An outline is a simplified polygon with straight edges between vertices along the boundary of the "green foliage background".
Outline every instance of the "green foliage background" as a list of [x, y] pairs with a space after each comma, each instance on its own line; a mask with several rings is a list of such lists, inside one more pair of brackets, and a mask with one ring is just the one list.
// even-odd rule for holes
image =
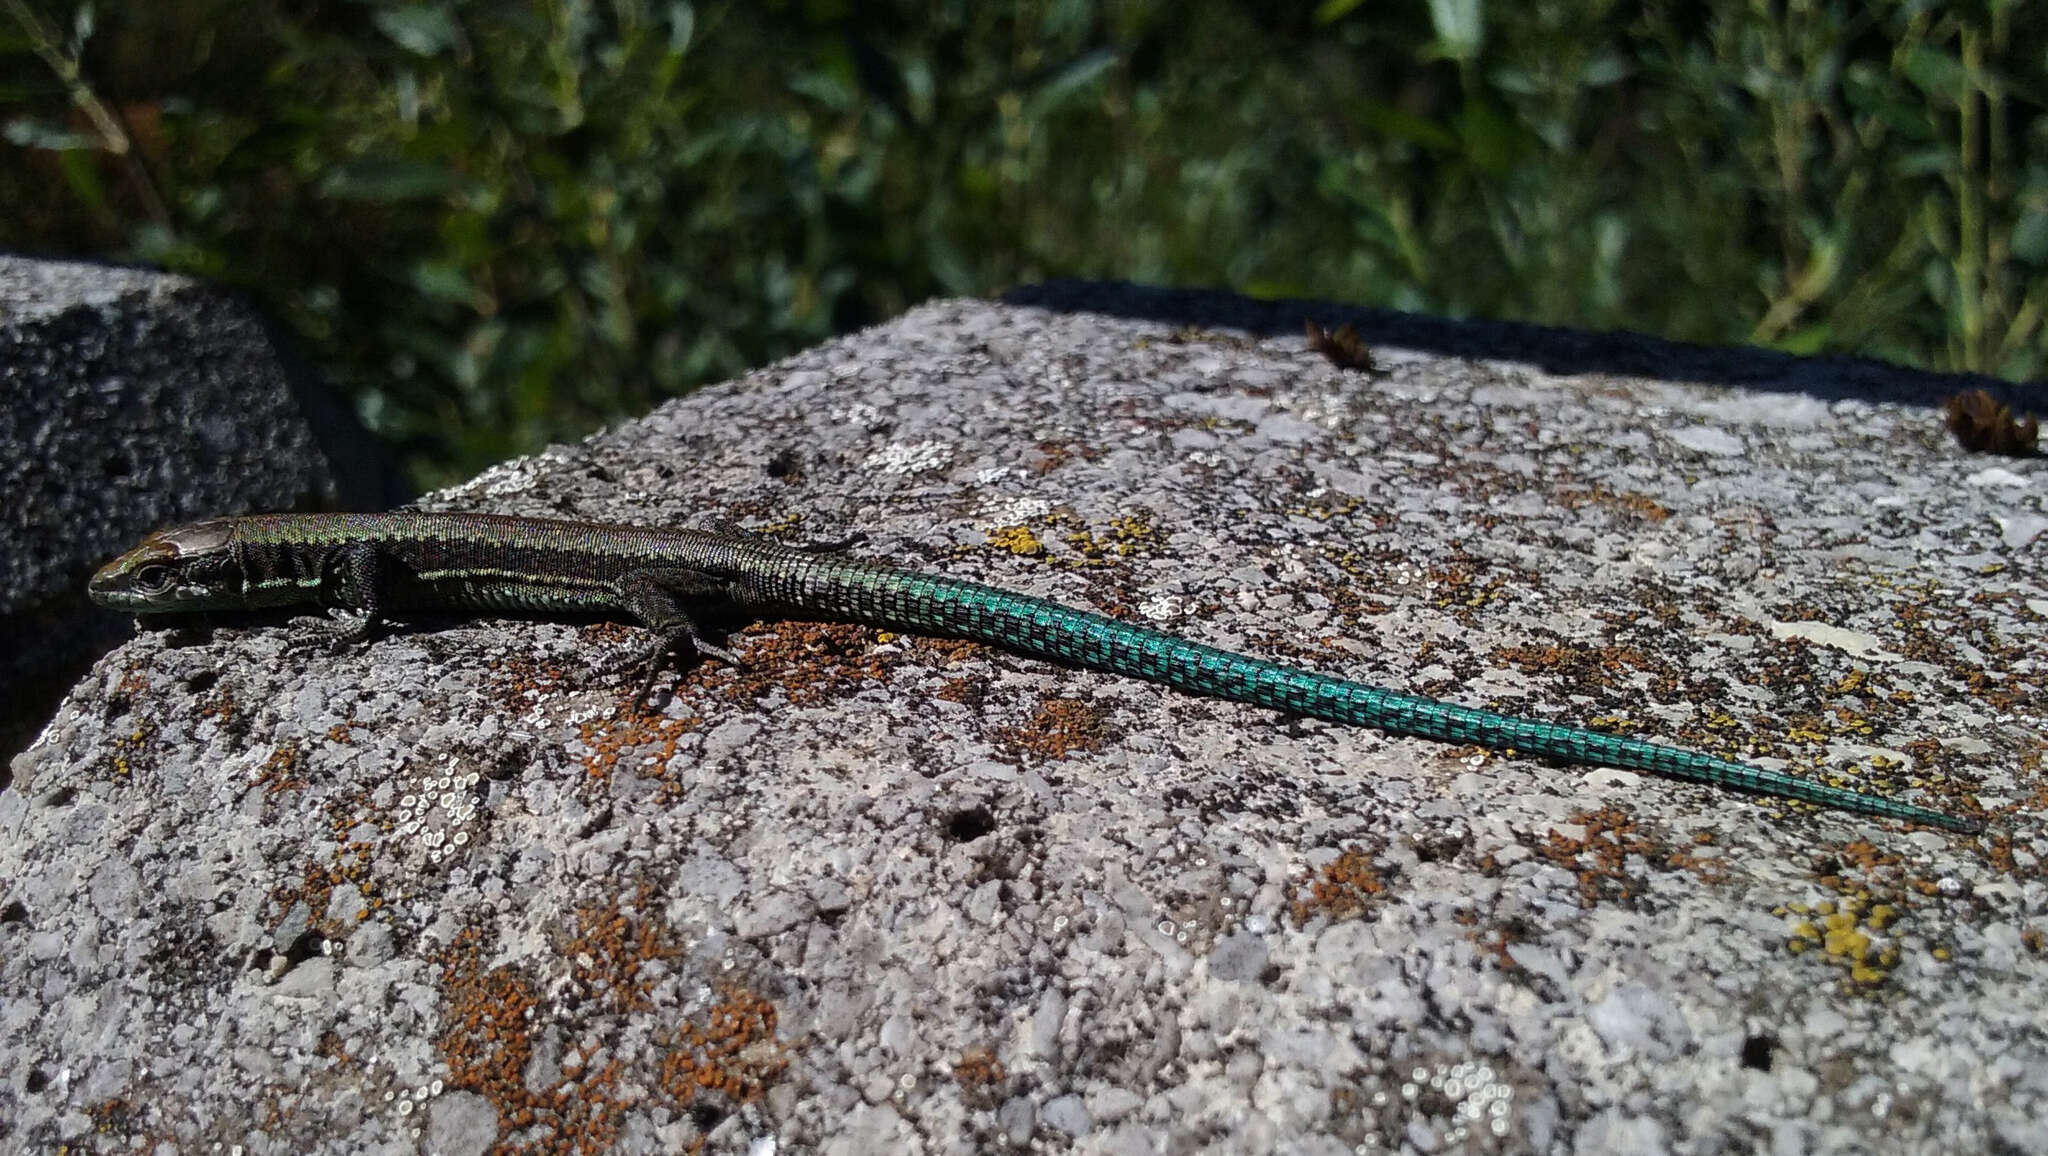
[[0, 248], [145, 260], [248, 287], [284, 319], [431, 485], [942, 294], [986, 294], [1049, 276], [1117, 277], [1820, 351], [1845, 351], [2026, 379], [2042, 374], [2048, 283], [2048, 29], [2041, 5], [1878, 1], [1618, 4], [1596, 0], [1232, 3], [1215, 0], [911, 0], [701, 3], [663, 0], [130, 0], [0, 0]]

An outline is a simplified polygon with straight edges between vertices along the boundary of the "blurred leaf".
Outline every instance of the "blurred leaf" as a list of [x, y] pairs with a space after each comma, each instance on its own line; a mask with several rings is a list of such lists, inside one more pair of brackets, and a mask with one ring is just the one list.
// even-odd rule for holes
[[1961, 62], [1953, 55], [1926, 45], [1919, 45], [1908, 53], [1903, 66], [1904, 75], [1929, 96], [1936, 97], [1945, 105], [1951, 105], [1962, 95], [1965, 73]]
[[412, 280], [421, 293], [431, 299], [453, 304], [469, 304], [476, 298], [475, 289], [467, 274], [459, 263], [444, 261], [423, 261], [416, 266]]
[[1535, 139], [1490, 102], [1478, 97], [1467, 98], [1460, 112], [1458, 134], [1467, 158], [1482, 171], [1501, 176], [1513, 169], [1537, 145]]
[[1634, 62], [1617, 52], [1604, 51], [1587, 61], [1580, 73], [1579, 83], [1590, 88], [1604, 87], [1635, 75], [1637, 71]]
[[694, 7], [683, 0], [677, 0], [668, 6], [669, 50], [672, 54], [681, 54], [687, 49], [691, 42], [696, 22]]
[[1319, 26], [1336, 22], [1359, 6], [1364, 0], [1323, 0], [1314, 11], [1313, 19]]
[[1848, 105], [1857, 112], [1876, 117], [1889, 128], [1917, 140], [1930, 139], [1935, 130], [1926, 106], [1907, 101], [1891, 82], [1889, 74], [1868, 62], [1858, 62], [1845, 69], [1843, 76], [1843, 95]]
[[1451, 130], [1437, 123], [1390, 105], [1378, 102], [1364, 102], [1354, 107], [1360, 120], [1368, 127], [1389, 138], [1409, 141], [1433, 150], [1447, 152], [1457, 149], [1459, 139]]
[[99, 145], [98, 139], [90, 134], [76, 131], [63, 126], [38, 121], [28, 117], [21, 117], [9, 121], [0, 133], [8, 142], [20, 147], [60, 151], [96, 149]]
[[1028, 122], [1040, 122], [1051, 112], [1093, 84], [1116, 63], [1116, 54], [1109, 48], [1098, 48], [1071, 61], [1059, 69], [1032, 92], [1025, 103], [1024, 116]]
[[319, 184], [320, 195], [334, 199], [386, 203], [443, 197], [459, 186], [455, 175], [436, 165], [394, 158], [360, 158], [342, 164], [328, 173]]
[[419, 56], [431, 57], [452, 49], [458, 43], [459, 33], [452, 14], [446, 6], [438, 4], [405, 4], [379, 8], [372, 13], [372, 19], [379, 30], [401, 47]]
[[1483, 0], [1429, 0], [1428, 7], [1437, 39], [1436, 48], [1444, 57], [1462, 63], [1467, 63], [1477, 58], [1484, 40]]
[[1824, 352], [1830, 344], [1832, 333], [1830, 326], [1825, 323], [1817, 323], [1790, 332], [1771, 343], [1771, 347], [1783, 352], [1804, 356], [1808, 356]]
[[99, 157], [85, 149], [63, 151], [59, 156], [59, 163], [67, 185], [80, 200], [94, 211], [105, 212], [109, 205], [99, 170]]
[[2037, 205], [2021, 215], [2015, 224], [2011, 236], [2012, 250], [2015, 256], [2037, 267], [2048, 266], [2048, 208], [2039, 207], [2039, 203], [2048, 197], [2036, 194]]

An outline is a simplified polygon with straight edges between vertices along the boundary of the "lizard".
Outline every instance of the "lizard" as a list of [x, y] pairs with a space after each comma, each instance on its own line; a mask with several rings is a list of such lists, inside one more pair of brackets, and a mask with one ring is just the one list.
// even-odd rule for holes
[[1023, 593], [849, 556], [844, 542], [800, 547], [731, 528], [691, 530], [492, 514], [403, 512], [261, 515], [215, 518], [158, 531], [96, 572], [87, 589], [97, 603], [149, 619], [165, 614], [311, 606], [329, 610], [313, 634], [345, 643], [369, 638], [391, 612], [592, 614], [635, 619], [654, 635], [633, 709], [644, 708], [668, 656], [740, 661], [704, 636], [695, 615], [706, 608], [757, 616], [818, 617], [996, 645], [1022, 654], [1166, 684], [1181, 690], [1403, 735], [1524, 752], [1572, 763], [1638, 770], [1716, 787], [1968, 833], [1982, 829], [1979, 821], [1728, 759], [1584, 727], [1498, 713], [1268, 661]]

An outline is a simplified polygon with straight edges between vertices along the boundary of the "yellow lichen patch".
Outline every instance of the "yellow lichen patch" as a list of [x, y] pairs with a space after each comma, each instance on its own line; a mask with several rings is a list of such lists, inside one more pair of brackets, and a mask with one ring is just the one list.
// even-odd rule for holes
[[1041, 704], [1028, 725], [1000, 730], [998, 736], [1016, 748], [1048, 759], [1062, 759], [1077, 751], [1086, 753], [1099, 750], [1109, 738], [1104, 712], [1078, 699], [1056, 698]]
[[1027, 526], [1015, 525], [991, 529], [987, 535], [988, 544], [993, 548], [1021, 557], [1038, 557], [1045, 553], [1046, 548], [1042, 540]]
[[110, 774], [119, 779], [130, 779], [140, 770], [154, 768], [154, 742], [157, 732], [155, 724], [142, 721], [127, 733], [116, 738], [111, 745], [107, 765]]
[[1482, 579], [1476, 568], [1476, 561], [1471, 565], [1453, 564], [1431, 568], [1428, 577], [1432, 605], [1459, 615], [1462, 622], [1471, 612], [1499, 601], [1504, 597], [1505, 579], [1498, 576]]
[[1092, 562], [1114, 558], [1121, 559], [1136, 556], [1157, 554], [1166, 545], [1167, 535], [1145, 517], [1136, 515], [1119, 515], [1111, 518], [1100, 534], [1086, 528], [1067, 534], [1063, 540], [1082, 558]]
[[[1784, 904], [1773, 912], [1786, 921], [1787, 949], [1793, 954], [1812, 954], [1842, 968], [1849, 982], [1860, 989], [1881, 986], [1903, 959], [1897, 933], [1910, 912], [1902, 902], [1875, 898], [1868, 884], [1849, 874], [1887, 870], [1898, 858], [1880, 853], [1868, 843], [1856, 842], [1841, 848], [1838, 854], [1843, 863], [1843, 873], [1820, 876], [1821, 882], [1838, 893], [1841, 898]], [[1947, 957], [1937, 948], [1935, 958]]]
[[1365, 505], [1365, 500], [1359, 496], [1336, 494], [1324, 491], [1303, 502], [1287, 506], [1283, 511], [1290, 516], [1301, 517], [1320, 522], [1325, 522], [1352, 514]]
[[1354, 844], [1348, 846], [1300, 889], [1292, 901], [1291, 910], [1296, 923], [1304, 923], [1318, 915], [1337, 920], [1356, 917], [1369, 910], [1372, 900], [1386, 890], [1385, 882], [1374, 868], [1372, 852]]

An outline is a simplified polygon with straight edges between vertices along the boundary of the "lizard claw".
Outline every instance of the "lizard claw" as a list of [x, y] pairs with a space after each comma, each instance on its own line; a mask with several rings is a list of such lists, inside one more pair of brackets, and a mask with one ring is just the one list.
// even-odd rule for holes
[[634, 661], [622, 663], [616, 661], [607, 665], [614, 671], [630, 665], [644, 665], [646, 674], [628, 706], [634, 711], [646, 709], [650, 704], [655, 685], [666, 664], [664, 660], [672, 654], [682, 657], [686, 666], [694, 659], [712, 657], [736, 668], [745, 666], [739, 656], [731, 650], [713, 643], [698, 633], [694, 626], [686, 623], [672, 628], [666, 632], [653, 644], [639, 653]]
[[374, 627], [375, 616], [365, 613], [352, 613], [335, 607], [325, 617], [305, 616], [292, 618], [287, 624], [299, 632], [286, 640], [286, 651], [322, 650], [336, 652], [368, 636]]

